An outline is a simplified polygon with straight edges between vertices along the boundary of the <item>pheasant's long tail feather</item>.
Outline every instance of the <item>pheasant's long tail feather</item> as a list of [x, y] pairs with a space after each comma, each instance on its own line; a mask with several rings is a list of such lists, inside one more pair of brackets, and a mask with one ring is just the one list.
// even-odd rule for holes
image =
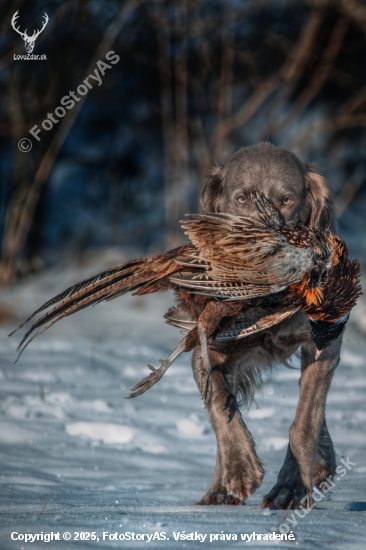
[[29, 316], [16, 330], [8, 335], [11, 336], [30, 321], [35, 316], [51, 306], [69, 298], [71, 298], [84, 290], [94, 286], [97, 287], [103, 281], [104, 283], [112, 279], [115, 275], [123, 273], [124, 277], [127, 277], [129, 272], [132, 273], [137, 269], [138, 265], [146, 262], [147, 258], [143, 258], [119, 265], [99, 273], [76, 284], [68, 288], [56, 296], [46, 302]]
[[[136, 260], [110, 269], [82, 281], [64, 291], [45, 303], [28, 318], [26, 322], [33, 318], [36, 314], [42, 312], [50, 306], [56, 304], [53, 308], [40, 317], [30, 328], [24, 336], [18, 348], [18, 358], [30, 342], [36, 337], [49, 328], [57, 321], [76, 312], [105, 300], [111, 300], [131, 291], [136, 291], [149, 285], [153, 285], [153, 291], [159, 289], [159, 281], [163, 281], [166, 277], [182, 268], [174, 260], [176, 254], [181, 254], [192, 245], [187, 245], [153, 258]], [[28, 338], [34, 330], [46, 324], [43, 329], [38, 332], [27, 342]], [[25, 324], [24, 322], [19, 328]]]

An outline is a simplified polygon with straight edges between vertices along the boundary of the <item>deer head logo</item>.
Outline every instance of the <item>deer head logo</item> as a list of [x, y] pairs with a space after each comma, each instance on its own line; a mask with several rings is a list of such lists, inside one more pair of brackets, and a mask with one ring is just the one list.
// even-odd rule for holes
[[45, 28], [49, 20], [49, 18], [45, 12], [44, 16], [45, 20], [44, 20], [42, 28], [39, 30], [34, 30], [32, 36], [27, 36], [27, 30], [25, 30], [23, 34], [15, 25], [17, 20], [19, 16], [19, 11], [16, 11], [12, 19], [11, 24], [14, 30], [19, 33], [22, 38], [25, 42], [25, 46], [27, 53], [32, 53], [34, 48], [35, 42], [39, 35]]

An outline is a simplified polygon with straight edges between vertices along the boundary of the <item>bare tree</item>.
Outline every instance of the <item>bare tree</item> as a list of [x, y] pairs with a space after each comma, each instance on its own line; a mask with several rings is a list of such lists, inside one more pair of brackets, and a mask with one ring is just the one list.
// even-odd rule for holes
[[[343, 60], [352, 58], [346, 47], [355, 32], [366, 37], [366, 9], [361, 0], [302, 0], [295, 3], [291, 0], [249, 0], [243, 4], [232, 1], [210, 3], [205, 0], [128, 0], [100, 38], [91, 61], [85, 64], [87, 76], [95, 63], [112, 45], [131, 14], [138, 10], [139, 29], [155, 30], [156, 48], [144, 53], [148, 63], [153, 65], [159, 77], [160, 121], [164, 160], [164, 175], [165, 247], [170, 247], [182, 241], [179, 221], [191, 208], [195, 180], [203, 181], [211, 164], [225, 161], [238, 145], [249, 143], [256, 139], [271, 139], [278, 145], [293, 149], [305, 160], [315, 139], [321, 139], [324, 150], [331, 150], [335, 139], [346, 139], [347, 133], [366, 127], [366, 85], [359, 72], [350, 70]], [[24, 154], [16, 151], [14, 160], [13, 193], [8, 203], [0, 264], [0, 283], [7, 285], [26, 268], [25, 246], [39, 204], [58, 155], [85, 101], [85, 96], [61, 121], [49, 142], [40, 147], [41, 154], [33, 165]], [[27, 92], [33, 102], [31, 118], [28, 105], [23, 101], [20, 81], [12, 66], [6, 92], [8, 121], [0, 125], [0, 138], [10, 130], [13, 144], [29, 130], [29, 120], [42, 120], [42, 114], [57, 101], [57, 82], [51, 79], [43, 97]], [[279, 20], [281, 13], [295, 13], [301, 9], [302, 15], [296, 31], [275, 32], [269, 24], [257, 38], [258, 21], [268, 13]], [[343, 209], [363, 184], [362, 172], [355, 166], [346, 183], [342, 201]], [[52, 28], [66, 16], [75, 4], [71, 2], [62, 4], [39, 39], [43, 41]], [[327, 105], [326, 92], [330, 88], [337, 90], [336, 111]], [[11, 66], [14, 47], [0, 59], [0, 69]], [[77, 3], [78, 17], [85, 17], [85, 3]], [[357, 40], [358, 55], [366, 50], [366, 41]], [[10, 17], [21, 4], [21, 0], [17, 0], [9, 12]], [[315, 105], [322, 114], [314, 119]]]

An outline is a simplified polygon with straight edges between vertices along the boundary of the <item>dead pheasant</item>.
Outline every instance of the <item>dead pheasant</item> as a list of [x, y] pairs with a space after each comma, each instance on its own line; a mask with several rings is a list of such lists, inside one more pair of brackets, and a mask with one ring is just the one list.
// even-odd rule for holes
[[[173, 362], [181, 353], [190, 351], [200, 344], [205, 374], [200, 390], [205, 402], [210, 396], [210, 367], [207, 345], [209, 339], [242, 338], [276, 324], [300, 310], [309, 316], [312, 327], [312, 337], [319, 353], [341, 333], [360, 292], [360, 269], [358, 261], [349, 261], [346, 243], [328, 231], [321, 232], [302, 226], [291, 227], [286, 225], [281, 215], [263, 195], [257, 192], [247, 197], [257, 209], [257, 218], [239, 217], [224, 214], [190, 215], [182, 224], [192, 244], [185, 245], [153, 258], [135, 260], [109, 269], [74, 285], [47, 302], [31, 315], [22, 326], [40, 312], [54, 306], [37, 320], [24, 336], [18, 349], [20, 355], [31, 341], [59, 320], [88, 306], [111, 300], [131, 291], [137, 296], [158, 291], [174, 290], [186, 315], [185, 319], [176, 319], [169, 311], [166, 316], [169, 323], [182, 328], [186, 335], [171, 356], [157, 369], [149, 365], [152, 372], [134, 387], [129, 398], [142, 394], [159, 380]], [[240, 322], [242, 312], [254, 312], [264, 296], [268, 312], [248, 326]], [[28, 339], [33, 331], [43, 326], [41, 330]]]

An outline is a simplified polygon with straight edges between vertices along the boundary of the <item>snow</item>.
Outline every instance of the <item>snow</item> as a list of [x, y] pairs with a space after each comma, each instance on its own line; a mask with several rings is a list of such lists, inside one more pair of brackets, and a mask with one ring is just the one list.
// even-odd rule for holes
[[103, 443], [112, 445], [129, 443], [134, 437], [134, 431], [128, 427], [114, 424], [110, 424], [98, 422], [94, 423], [86, 422], [78, 422], [74, 423], [66, 424], [66, 431], [69, 435], [78, 437], [87, 438], [95, 442], [101, 441]]
[[253, 410], [249, 410], [248, 415], [249, 418], [254, 419], [260, 419], [270, 417], [275, 413], [275, 408], [271, 408], [257, 409]]
[[[142, 548], [146, 545], [159, 549], [274, 547], [274, 542], [242, 542], [240, 534], [273, 532], [283, 520], [284, 512], [262, 511], [260, 505], [263, 497], [274, 484], [285, 455], [289, 429], [295, 414], [299, 390], [299, 362], [294, 360], [294, 369], [275, 370], [265, 381], [249, 411], [243, 411], [243, 416], [256, 441], [258, 453], [265, 465], [266, 474], [261, 488], [241, 507], [202, 507], [194, 505], [209, 488], [215, 467], [216, 440], [192, 376], [189, 355], [181, 356], [159, 383], [142, 396], [126, 401], [130, 388], [149, 373], [147, 364], [159, 366], [158, 359], [168, 357], [181, 338], [179, 331], [165, 324], [162, 315], [174, 303], [171, 294], [137, 297], [128, 296], [85, 310], [58, 323], [30, 345], [15, 366], [16, 347], [23, 332], [7, 337], [13, 326], [0, 327], [1, 426], [0, 431], [0, 546], [1, 550], [44, 548], [44, 542], [11, 541], [10, 533], [87, 532], [96, 532], [100, 540], [57, 541], [49, 544], [60, 550], [99, 548]], [[338, 465], [342, 457], [356, 464], [337, 483], [330, 495], [324, 496], [313, 511], [301, 519], [291, 512], [287, 520], [297, 539], [292, 545], [303, 549], [330, 547], [356, 549], [366, 548], [366, 411], [365, 340], [355, 319], [362, 316], [362, 301], [347, 327], [342, 355], [328, 398], [327, 421], [335, 445]], [[0, 294], [0, 303], [13, 309], [21, 321], [50, 296], [105, 266], [101, 257], [99, 265], [77, 266], [48, 271]], [[103, 531], [110, 533], [145, 533], [166, 532], [170, 541], [103, 541]], [[173, 532], [208, 534], [205, 542], [174, 540]], [[209, 541], [210, 533], [238, 534], [238, 541]], [[290, 542], [279, 542], [276, 546], [286, 548]]]
[[177, 428], [179, 433], [185, 437], [194, 438], [201, 438], [203, 434], [204, 426], [188, 418], [180, 419], [176, 421]]
[[271, 437], [262, 442], [262, 448], [265, 449], [273, 449], [276, 451], [286, 448], [288, 444], [288, 436], [287, 438], [281, 437]]

